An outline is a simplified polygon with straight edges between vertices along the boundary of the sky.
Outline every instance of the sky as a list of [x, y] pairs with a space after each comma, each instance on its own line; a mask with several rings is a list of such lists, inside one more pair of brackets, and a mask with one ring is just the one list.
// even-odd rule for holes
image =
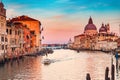
[[109, 23], [110, 25], [111, 32], [114, 32], [118, 34], [119, 36], [120, 18], [120, 0], [2, 0], [6, 9], [7, 9], [7, 19], [12, 18], [17, 16], [26, 15], [35, 19], [40, 20], [41, 23], [44, 28], [44, 29], [41, 35], [45, 37], [44, 38], [42, 41], [42, 43], [67, 43], [71, 37], [72, 41], [74, 37], [74, 36], [78, 35], [84, 32], [84, 27], [87, 25], [89, 17], [91, 16], [93, 20], [93, 22], [96, 26], [98, 31], [101, 26], [102, 23], [106, 24]]

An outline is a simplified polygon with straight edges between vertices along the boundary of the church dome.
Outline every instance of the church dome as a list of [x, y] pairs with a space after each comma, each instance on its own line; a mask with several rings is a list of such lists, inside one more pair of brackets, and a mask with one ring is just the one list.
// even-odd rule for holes
[[97, 30], [96, 26], [93, 24], [87, 24], [85, 28], [85, 32], [87, 30]]
[[84, 30], [86, 31], [87, 30], [97, 30], [96, 26], [94, 25], [91, 17], [90, 18], [87, 25], [86, 25]]
[[107, 30], [105, 26], [104, 25], [103, 23], [101, 27], [99, 30], [100, 34], [102, 32], [107, 32]]

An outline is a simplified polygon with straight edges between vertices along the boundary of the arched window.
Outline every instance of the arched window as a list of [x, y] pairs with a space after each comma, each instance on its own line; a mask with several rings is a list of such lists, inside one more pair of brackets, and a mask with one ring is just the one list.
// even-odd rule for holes
[[8, 33], [8, 29], [6, 29], [7, 35]]
[[10, 34], [12, 34], [12, 30], [10, 28]]
[[1, 40], [3, 43], [4, 41], [4, 37], [2, 35]]
[[2, 47], [0, 43], [0, 49], [1, 51], [1, 47]]
[[8, 42], [8, 40], [5, 36], [5, 42]]
[[4, 45], [2, 45], [2, 50], [4, 50]]

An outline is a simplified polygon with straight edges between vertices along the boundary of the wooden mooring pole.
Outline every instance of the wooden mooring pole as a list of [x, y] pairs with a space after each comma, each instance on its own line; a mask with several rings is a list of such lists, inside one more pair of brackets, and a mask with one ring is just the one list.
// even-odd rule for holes
[[91, 80], [90, 74], [88, 73], [87, 72], [86, 79], [87, 80]]
[[109, 72], [109, 68], [107, 67], [106, 66], [105, 75], [105, 80], [110, 80], [110, 78], [108, 76]]
[[112, 63], [111, 74], [111, 80], [115, 80], [115, 67]]

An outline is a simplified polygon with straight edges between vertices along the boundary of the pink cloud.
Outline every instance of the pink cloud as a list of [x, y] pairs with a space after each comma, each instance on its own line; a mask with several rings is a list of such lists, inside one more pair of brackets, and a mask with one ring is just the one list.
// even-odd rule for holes
[[83, 27], [81, 26], [79, 21], [73, 21], [75, 22], [71, 21], [72, 22], [65, 20], [61, 20], [55, 19], [57, 20], [53, 19], [46, 19], [48, 20], [44, 20], [42, 23], [44, 27], [45, 25], [43, 34], [45, 38], [43, 41], [43, 43], [67, 43], [69, 39], [69, 38], [73, 38], [74, 36], [83, 32]]
[[[43, 34], [41, 34], [45, 36], [45, 40], [44, 38], [43, 43], [67, 43], [70, 37], [71, 38], [73, 39], [74, 36], [80, 34], [84, 32], [84, 27], [87, 25], [89, 17], [79, 17], [77, 13], [76, 16], [74, 15], [67, 16], [63, 15], [54, 16], [52, 17], [46, 18], [41, 21], [42, 22], [42, 26], [45, 28]], [[104, 24], [110, 23], [111, 28], [111, 32], [117, 32], [118, 34], [119, 25], [115, 23], [112, 22], [114, 21], [107, 20], [105, 20], [110, 18], [105, 17], [107, 18], [100, 17], [102, 18], [93, 17], [93, 21], [97, 28], [98, 31], [101, 26], [102, 22], [106, 23]]]

